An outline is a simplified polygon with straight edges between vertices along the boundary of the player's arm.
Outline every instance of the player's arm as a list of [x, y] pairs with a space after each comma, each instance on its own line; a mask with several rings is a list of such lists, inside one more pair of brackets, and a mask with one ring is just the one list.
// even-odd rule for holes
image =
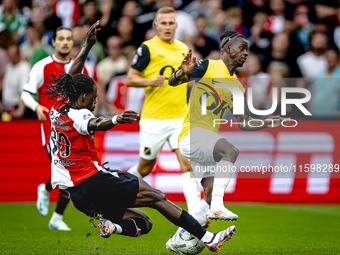
[[86, 41], [85, 42], [80, 52], [77, 56], [72, 65], [69, 71], [69, 73], [71, 76], [77, 73], [81, 73], [83, 69], [86, 59], [92, 47], [96, 42], [97, 40], [96, 36], [97, 32], [101, 28], [97, 28], [99, 25], [99, 21], [96, 21], [90, 28], [87, 33]]
[[21, 95], [21, 99], [25, 106], [29, 108], [33, 111], [37, 113], [37, 115], [38, 119], [42, 121], [46, 121], [47, 117], [46, 119], [45, 113], [49, 113], [49, 109], [35, 101], [34, 96], [37, 92], [39, 87], [42, 86], [44, 78], [43, 67], [42, 62], [38, 61], [32, 68], [29, 74], [27, 81], [23, 87], [23, 91]]
[[96, 118], [94, 118], [89, 121], [88, 128], [89, 133], [92, 132], [100, 131], [104, 131], [108, 130], [112, 128], [116, 125], [118, 124], [133, 123], [138, 119], [139, 119], [139, 115], [138, 113], [134, 111], [129, 110], [117, 115], [110, 117], [103, 116]]
[[150, 79], [141, 77], [141, 73], [148, 65], [150, 61], [150, 53], [148, 48], [146, 45], [142, 44], [137, 50], [137, 52], [133, 59], [131, 68], [129, 70], [127, 79], [127, 83], [129, 87], [137, 87], [158, 86], [162, 86], [166, 78], [166, 76], [162, 75], [157, 76], [154, 78]]
[[170, 86], [176, 86], [186, 82], [189, 82], [190, 80], [187, 74], [194, 69], [196, 61], [196, 57], [193, 57], [192, 55], [192, 51], [190, 48], [189, 51], [181, 63], [181, 68], [172, 74], [169, 78], [168, 82]]

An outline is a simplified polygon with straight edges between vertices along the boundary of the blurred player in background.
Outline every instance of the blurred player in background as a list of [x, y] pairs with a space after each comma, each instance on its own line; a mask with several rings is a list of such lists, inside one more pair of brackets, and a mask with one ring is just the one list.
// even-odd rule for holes
[[[245, 91], [242, 85], [238, 80], [235, 73], [236, 67], [242, 67], [248, 56], [248, 43], [244, 36], [234, 31], [225, 31], [220, 38], [220, 45], [223, 57], [219, 60], [213, 60], [203, 59], [196, 62], [196, 58], [192, 56], [191, 49], [182, 62], [180, 69], [173, 73], [169, 79], [169, 85], [174, 86], [187, 82], [194, 78], [196, 81], [191, 93], [189, 110], [186, 116], [179, 139], [180, 149], [183, 155], [190, 159], [192, 169], [201, 168], [203, 166], [214, 166], [221, 169], [231, 169], [234, 165], [239, 153], [238, 149], [223, 137], [219, 135], [219, 124], [214, 125], [214, 120], [219, 119], [223, 119], [224, 115], [233, 107], [233, 96], [230, 90], [226, 88], [216, 88], [215, 84], [229, 84], [238, 88], [244, 93]], [[205, 222], [206, 218], [211, 219], [236, 220], [238, 216], [224, 207], [223, 200], [225, 190], [229, 183], [232, 176], [232, 171], [218, 172], [209, 171], [203, 172], [193, 172], [202, 178], [201, 182], [206, 196], [201, 201], [196, 211], [192, 214], [201, 224]], [[246, 101], [244, 102], [245, 112], [243, 115], [235, 115], [238, 125], [241, 130], [253, 131], [260, 130], [264, 128], [275, 128], [281, 126], [281, 121], [286, 120], [277, 116], [273, 116], [264, 121], [262, 126], [262, 120], [252, 119]], [[206, 114], [201, 114], [201, 100], [203, 94], [207, 95], [207, 106]], [[167, 245], [169, 246], [174, 245], [170, 239]], [[252, 126], [249, 125], [249, 120], [252, 120]]]
[[142, 178], [150, 173], [154, 165], [157, 156], [167, 140], [172, 150], [176, 153], [179, 162], [184, 176], [184, 183], [183, 187], [189, 213], [200, 202], [200, 195], [198, 183], [195, 178], [190, 178], [190, 166], [189, 162], [180, 152], [178, 148], [178, 138], [185, 115], [187, 111], [187, 85], [183, 84], [175, 88], [169, 86], [167, 78], [175, 70], [179, 68], [181, 61], [188, 51], [187, 46], [174, 38], [175, 31], [177, 27], [175, 11], [172, 7], [164, 7], [157, 10], [155, 27], [159, 34], [150, 40], [146, 41], [138, 48], [129, 71], [127, 80], [129, 87], [144, 87], [146, 95], [140, 122], [140, 160], [138, 164], [129, 169], [129, 172], [140, 178]]
[[[73, 62], [74, 58], [70, 58], [70, 53], [73, 46], [73, 38], [72, 31], [68, 28], [60, 27], [56, 29], [53, 41], [53, 45], [55, 48], [55, 53], [51, 56], [45, 58], [38, 62], [33, 66], [28, 79], [23, 89], [21, 97], [22, 100], [26, 106], [36, 112], [39, 120], [42, 121], [41, 126], [42, 144], [46, 149], [51, 161], [51, 151], [49, 142], [51, 134], [51, 124], [49, 116], [49, 112], [54, 102], [49, 100], [44, 94], [47, 90], [46, 85], [48, 85], [51, 78], [51, 72], [55, 75], [61, 74], [63, 72], [68, 72]], [[72, 230], [62, 220], [65, 209], [70, 199], [65, 191], [59, 189], [59, 197], [56, 208], [49, 222], [49, 228], [59, 230], [68, 231]], [[51, 179], [45, 184], [39, 184], [37, 193], [38, 191], [37, 207], [39, 211], [43, 216], [47, 216], [49, 207], [49, 193], [52, 189], [51, 183]], [[38, 93], [39, 98], [39, 102], [35, 102], [33, 95]], [[84, 74], [88, 74], [85, 68], [84, 70]]]

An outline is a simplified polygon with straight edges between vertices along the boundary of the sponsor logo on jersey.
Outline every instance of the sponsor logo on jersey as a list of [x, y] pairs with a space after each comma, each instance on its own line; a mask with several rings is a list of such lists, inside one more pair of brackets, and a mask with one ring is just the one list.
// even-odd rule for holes
[[63, 166], [70, 166], [75, 164], [75, 162], [70, 160], [61, 160], [55, 159], [54, 162], [55, 166], [57, 164], [59, 164]]
[[85, 114], [83, 117], [84, 120], [91, 118], [93, 116], [90, 114]]

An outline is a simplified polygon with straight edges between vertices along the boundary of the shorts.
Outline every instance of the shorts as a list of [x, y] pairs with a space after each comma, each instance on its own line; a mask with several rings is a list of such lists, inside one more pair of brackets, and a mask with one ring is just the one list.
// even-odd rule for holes
[[117, 170], [102, 170], [91, 176], [76, 186], [67, 189], [70, 193], [73, 204], [78, 210], [91, 217], [96, 217], [101, 213], [103, 218], [108, 219], [114, 222], [119, 222], [125, 214], [127, 208], [133, 208], [139, 188], [138, 178], [129, 173]]
[[207, 177], [214, 176], [214, 173], [209, 171], [201, 172], [202, 166], [206, 170], [208, 166], [216, 166], [217, 164], [214, 159], [213, 152], [215, 145], [219, 140], [225, 138], [212, 131], [196, 127], [191, 130], [187, 135], [180, 140], [179, 145], [180, 150], [183, 156], [189, 159], [193, 173], [196, 178], [203, 178]]
[[181, 131], [182, 126], [184, 118], [180, 119], [141, 119], [140, 122], [140, 157], [147, 160], [151, 160], [155, 159], [165, 143], [167, 140], [172, 151], [179, 148], [178, 145], [178, 137]]

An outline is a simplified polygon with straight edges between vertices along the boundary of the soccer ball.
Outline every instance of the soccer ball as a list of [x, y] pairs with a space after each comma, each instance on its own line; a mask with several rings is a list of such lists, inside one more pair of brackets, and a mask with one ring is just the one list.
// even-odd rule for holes
[[175, 234], [174, 236], [174, 240], [175, 244], [179, 251], [183, 253], [184, 254], [190, 254], [190, 255], [194, 254], [198, 254], [202, 252], [205, 247], [205, 244], [200, 240], [196, 237], [184, 229], [183, 228], [179, 228]]

